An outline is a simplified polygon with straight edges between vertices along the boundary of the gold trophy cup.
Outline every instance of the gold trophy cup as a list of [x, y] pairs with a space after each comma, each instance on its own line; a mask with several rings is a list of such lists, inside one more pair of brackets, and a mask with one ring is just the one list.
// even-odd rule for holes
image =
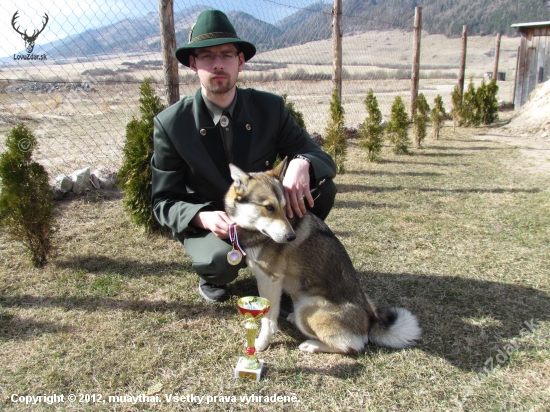
[[260, 325], [260, 321], [265, 315], [269, 311], [270, 305], [269, 301], [265, 298], [249, 296], [240, 298], [237, 303], [238, 310], [245, 320], [245, 327], [247, 331], [247, 343], [246, 354], [240, 358], [235, 369], [235, 378], [259, 381], [263, 367], [263, 360], [258, 360], [255, 355], [255, 341]]

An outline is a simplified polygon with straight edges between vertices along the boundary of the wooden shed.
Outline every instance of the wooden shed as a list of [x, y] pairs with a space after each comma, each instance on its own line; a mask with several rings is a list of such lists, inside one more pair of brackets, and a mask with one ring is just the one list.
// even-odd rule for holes
[[529, 95], [535, 88], [537, 84], [548, 80], [550, 72], [550, 21], [542, 21], [544, 22], [521, 23], [513, 24], [511, 27], [518, 29], [521, 34], [521, 38], [517, 61], [516, 80], [514, 96], [514, 106], [516, 110], [528, 101]]

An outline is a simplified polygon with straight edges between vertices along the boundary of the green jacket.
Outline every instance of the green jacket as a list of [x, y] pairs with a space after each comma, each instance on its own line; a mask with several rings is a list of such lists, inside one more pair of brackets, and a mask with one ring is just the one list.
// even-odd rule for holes
[[[207, 109], [200, 88], [194, 96], [187, 96], [162, 112], [154, 118], [154, 154], [152, 158], [152, 198], [154, 215], [161, 224], [186, 237], [197, 232], [189, 223], [200, 210], [224, 210], [223, 199], [232, 182], [219, 126], [215, 125]], [[233, 163], [247, 172], [262, 172], [272, 168], [278, 153], [283, 159], [286, 155], [291, 159], [300, 153], [310, 160], [312, 180], [310, 184], [312, 190], [326, 179], [333, 179], [336, 173], [333, 160], [298, 126], [284, 105], [283, 99], [277, 95], [252, 89], [237, 89], [237, 100], [232, 116], [234, 124]]]

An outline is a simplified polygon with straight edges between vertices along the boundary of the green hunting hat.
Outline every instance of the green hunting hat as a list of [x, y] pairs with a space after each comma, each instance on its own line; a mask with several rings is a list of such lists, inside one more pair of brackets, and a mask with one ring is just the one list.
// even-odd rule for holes
[[206, 10], [200, 13], [195, 24], [191, 29], [189, 37], [189, 43], [178, 48], [175, 53], [176, 58], [185, 66], [189, 67], [189, 57], [196, 48], [202, 48], [216, 46], [233, 42], [244, 55], [245, 61], [247, 61], [255, 55], [256, 49], [254, 45], [239, 38], [236, 33], [235, 29], [225, 14], [218, 10]]

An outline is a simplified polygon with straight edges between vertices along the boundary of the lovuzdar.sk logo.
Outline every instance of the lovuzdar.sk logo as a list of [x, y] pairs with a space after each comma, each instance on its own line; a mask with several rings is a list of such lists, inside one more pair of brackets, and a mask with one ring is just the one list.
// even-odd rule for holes
[[35, 43], [38, 36], [42, 33], [46, 26], [49, 20], [48, 16], [45, 12], [42, 18], [42, 27], [39, 29], [33, 28], [33, 32], [31, 36], [27, 32], [28, 29], [21, 31], [20, 25], [17, 23], [18, 15], [19, 11], [16, 11], [13, 16], [11, 22], [13, 29], [21, 36], [25, 43], [27, 54], [14, 54], [13, 59], [16, 60], [46, 60], [46, 54], [38, 55], [32, 53], [34, 49]]

